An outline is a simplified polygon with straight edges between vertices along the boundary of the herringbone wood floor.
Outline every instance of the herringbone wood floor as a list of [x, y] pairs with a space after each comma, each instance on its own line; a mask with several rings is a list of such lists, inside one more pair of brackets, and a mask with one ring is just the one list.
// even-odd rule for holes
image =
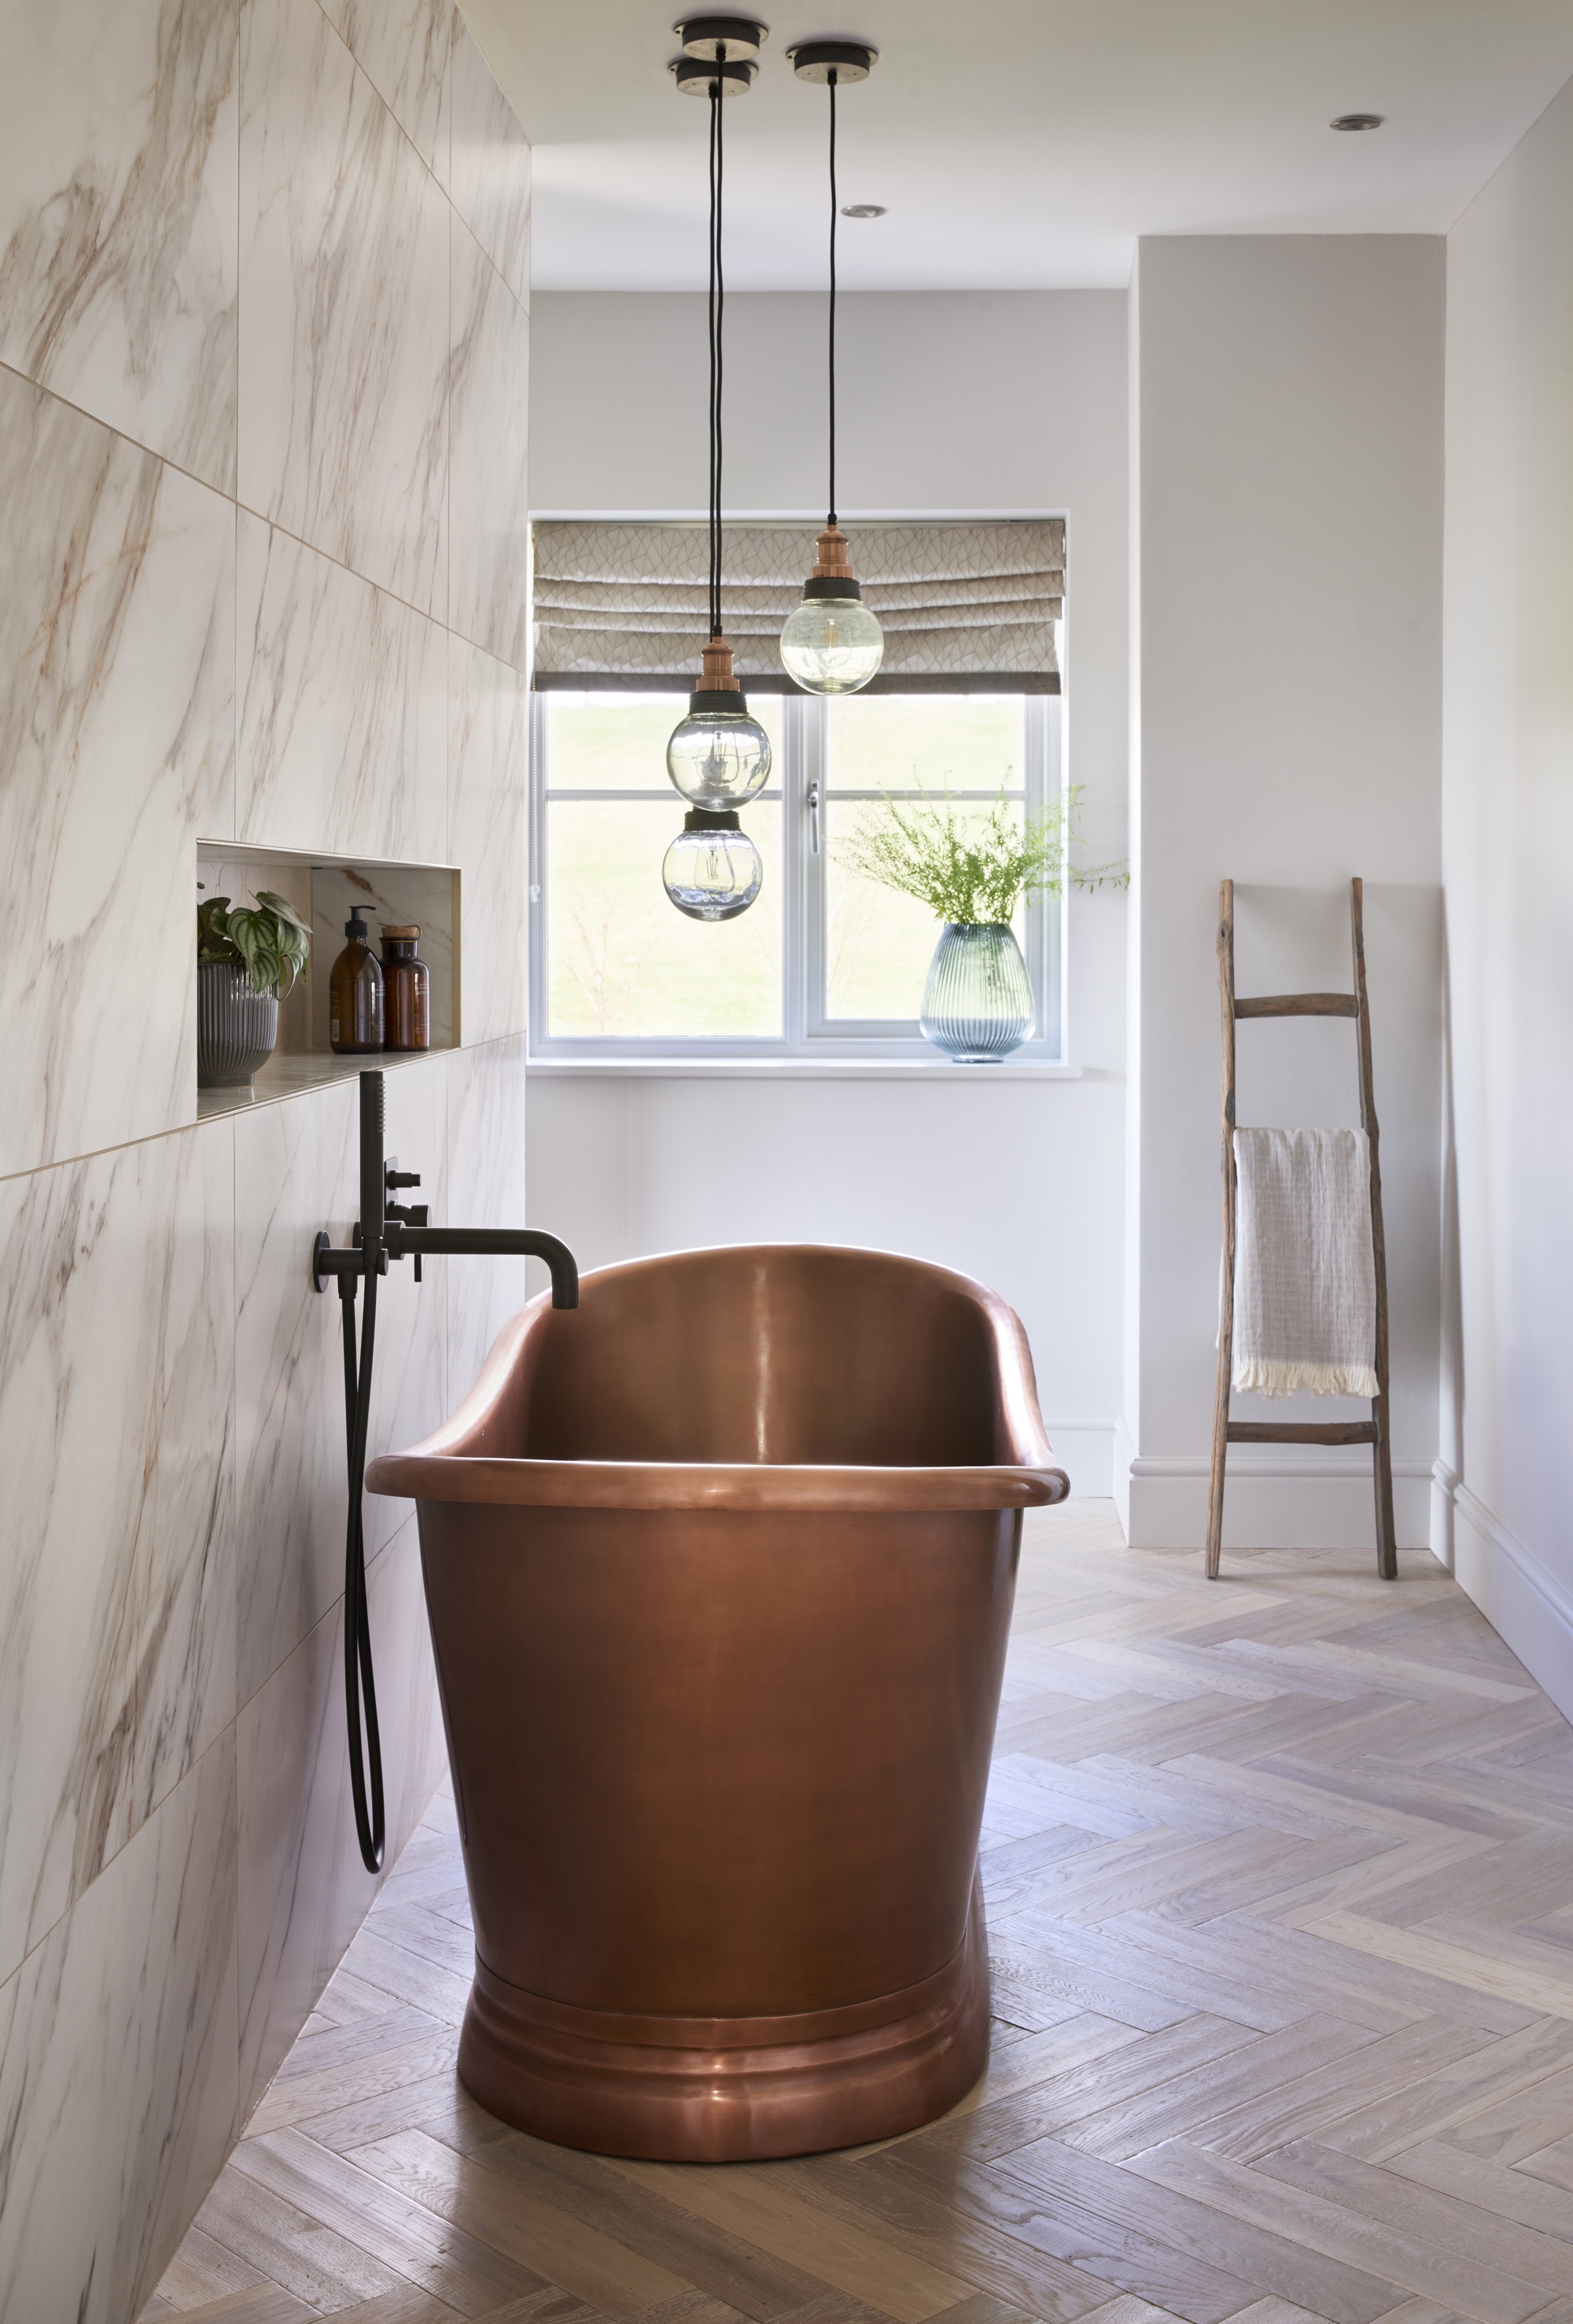
[[1025, 1560], [985, 1843], [998, 2020], [987, 2080], [947, 2119], [884, 2148], [776, 2164], [701, 2168], [608, 2163], [512, 2134], [465, 2098], [451, 2068], [470, 1968], [465, 1899], [451, 1816], [442, 1801], [405, 1855], [144, 2316], [235, 2323], [446, 2324], [452, 2319], [808, 2324], [1007, 2324], [1021, 2317], [1118, 2324], [1300, 2324], [1317, 2316], [1341, 2324], [1573, 2324], [1573, 1734], [1450, 1580], [1418, 1553], [1385, 1587], [1362, 1554], [1237, 1554], [1208, 1586], [1198, 1556], [1127, 1552], [1104, 1505], [1081, 1503], [1036, 1520]]

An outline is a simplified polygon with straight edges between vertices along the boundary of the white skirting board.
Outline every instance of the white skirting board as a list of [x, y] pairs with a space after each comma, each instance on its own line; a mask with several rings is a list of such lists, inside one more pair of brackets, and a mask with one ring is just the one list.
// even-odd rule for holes
[[1573, 1722], [1573, 1595], [1547, 1568], [1443, 1462], [1434, 1470], [1432, 1548], [1495, 1630], [1567, 1718]]
[[1059, 1421], [1045, 1418], [1044, 1428], [1057, 1462], [1070, 1477], [1072, 1496], [1108, 1499], [1113, 1489], [1115, 1422]]
[[[1266, 1451], [1240, 1447], [1230, 1449], [1225, 1499], [1223, 1548], [1369, 1548], [1375, 1556], [1375, 1494], [1370, 1452], [1361, 1447], [1354, 1459], [1339, 1453], [1311, 1461], [1292, 1448]], [[1141, 1548], [1204, 1548], [1207, 1536], [1210, 1462], [1208, 1456], [1121, 1457], [1129, 1436], [1118, 1429], [1115, 1495], [1128, 1542]], [[1400, 1547], [1430, 1546], [1432, 1462], [1394, 1460], [1395, 1529]]]

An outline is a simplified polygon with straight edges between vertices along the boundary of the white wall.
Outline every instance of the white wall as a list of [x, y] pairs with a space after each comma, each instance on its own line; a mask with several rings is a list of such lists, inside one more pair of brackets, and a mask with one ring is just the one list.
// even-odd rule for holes
[[1573, 1218], [1568, 1163], [1573, 1139], [1573, 88], [1558, 97], [1449, 237], [1444, 833], [1458, 1242], [1444, 1392], [1442, 1499], [1457, 1475], [1455, 1567], [1464, 1585], [1560, 1706], [1573, 1717], [1573, 1533], [1568, 1518], [1567, 1454], [1573, 1414]]
[[[1120, 1469], [1130, 1460], [1129, 1524], [1137, 1542], [1183, 1545], [1204, 1538], [1219, 1252], [1219, 1023], [1213, 942], [1220, 877], [1239, 881], [1239, 990], [1349, 983], [1346, 902], [1348, 876], [1364, 876], [1394, 1321], [1394, 1436], [1401, 1543], [1427, 1539], [1438, 1350], [1440, 1068], [1439, 756], [1443, 244], [1432, 237], [1146, 239], [1140, 246], [1133, 304], [1136, 578], [1133, 1007], [1140, 1026], [1130, 1113], [1130, 1332]], [[1227, 1541], [1362, 1543], [1373, 1540], [1369, 1455], [1286, 1454], [1232, 1455]], [[1311, 1124], [1357, 1120], [1352, 1041], [1346, 1025], [1242, 1028], [1239, 1120]]]
[[[565, 1234], [586, 1265], [667, 1248], [754, 1239], [825, 1239], [909, 1250], [981, 1277], [1014, 1304], [1029, 1330], [1049, 1431], [1079, 1489], [1108, 1492], [1113, 1421], [1119, 1404], [1126, 901], [1118, 895], [1072, 899], [1068, 1018], [1081, 1081], [937, 1088], [908, 1083], [531, 1077], [530, 1219]], [[1065, 511], [1068, 520], [1066, 732], [1072, 779], [1085, 786], [1087, 851], [1096, 860], [1124, 853], [1127, 670], [1126, 300], [1118, 293], [869, 295], [843, 298], [839, 344], [842, 512]], [[694, 512], [704, 503], [704, 300], [690, 295], [538, 295], [531, 319], [531, 497], [541, 512]], [[726, 502], [736, 511], [804, 512], [806, 541], [823, 512], [823, 300], [786, 293], [728, 300]]]

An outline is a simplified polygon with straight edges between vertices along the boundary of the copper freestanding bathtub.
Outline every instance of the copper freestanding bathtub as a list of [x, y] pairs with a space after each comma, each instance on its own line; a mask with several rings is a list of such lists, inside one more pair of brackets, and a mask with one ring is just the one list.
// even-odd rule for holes
[[890, 2135], [938, 2115], [972, 2086], [987, 2058], [989, 1980], [976, 1854], [1025, 1508], [1068, 1493], [1044, 1435], [1025, 1333], [1002, 1301], [968, 1278], [915, 1260], [855, 1249], [765, 1246], [685, 1252], [586, 1274], [576, 1313], [533, 1300], [502, 1331], [470, 1397], [425, 1444], [372, 1464], [370, 1489], [418, 1499], [424, 1574], [474, 1923], [476, 1969], [458, 2057], [464, 2084], [494, 2115], [550, 2140], [621, 2155], [720, 2162], [810, 2152]]

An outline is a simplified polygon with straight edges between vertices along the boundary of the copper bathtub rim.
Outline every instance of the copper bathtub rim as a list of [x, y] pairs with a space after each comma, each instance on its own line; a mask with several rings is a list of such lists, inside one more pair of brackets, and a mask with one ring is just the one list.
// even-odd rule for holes
[[1018, 1317], [998, 1295], [969, 1276], [903, 1253], [842, 1245], [749, 1244], [714, 1246], [627, 1260], [597, 1269], [582, 1278], [582, 1292], [679, 1259], [695, 1261], [722, 1254], [736, 1261], [780, 1254], [889, 1259], [962, 1293], [986, 1313], [1000, 1352], [998, 1377], [1008, 1393], [1004, 1420], [1013, 1457], [996, 1463], [925, 1467], [538, 1460], [465, 1454], [454, 1449], [469, 1438], [507, 1388], [521, 1342], [552, 1316], [549, 1290], [531, 1299], [501, 1329], [469, 1393], [430, 1436], [406, 1451], [381, 1455], [367, 1465], [366, 1489], [381, 1495], [429, 1501], [528, 1507], [839, 1512], [1009, 1509], [1052, 1506], [1070, 1496], [1070, 1480], [1054, 1460], [1036, 1405], [1030, 1347]]
[[376, 1493], [426, 1501], [531, 1507], [729, 1511], [785, 1509], [827, 1513], [1006, 1510], [1053, 1505], [1067, 1496], [1070, 1481], [1058, 1467], [900, 1468], [754, 1463], [668, 1463], [532, 1460], [416, 1452], [382, 1455], [367, 1466], [367, 1488]]

